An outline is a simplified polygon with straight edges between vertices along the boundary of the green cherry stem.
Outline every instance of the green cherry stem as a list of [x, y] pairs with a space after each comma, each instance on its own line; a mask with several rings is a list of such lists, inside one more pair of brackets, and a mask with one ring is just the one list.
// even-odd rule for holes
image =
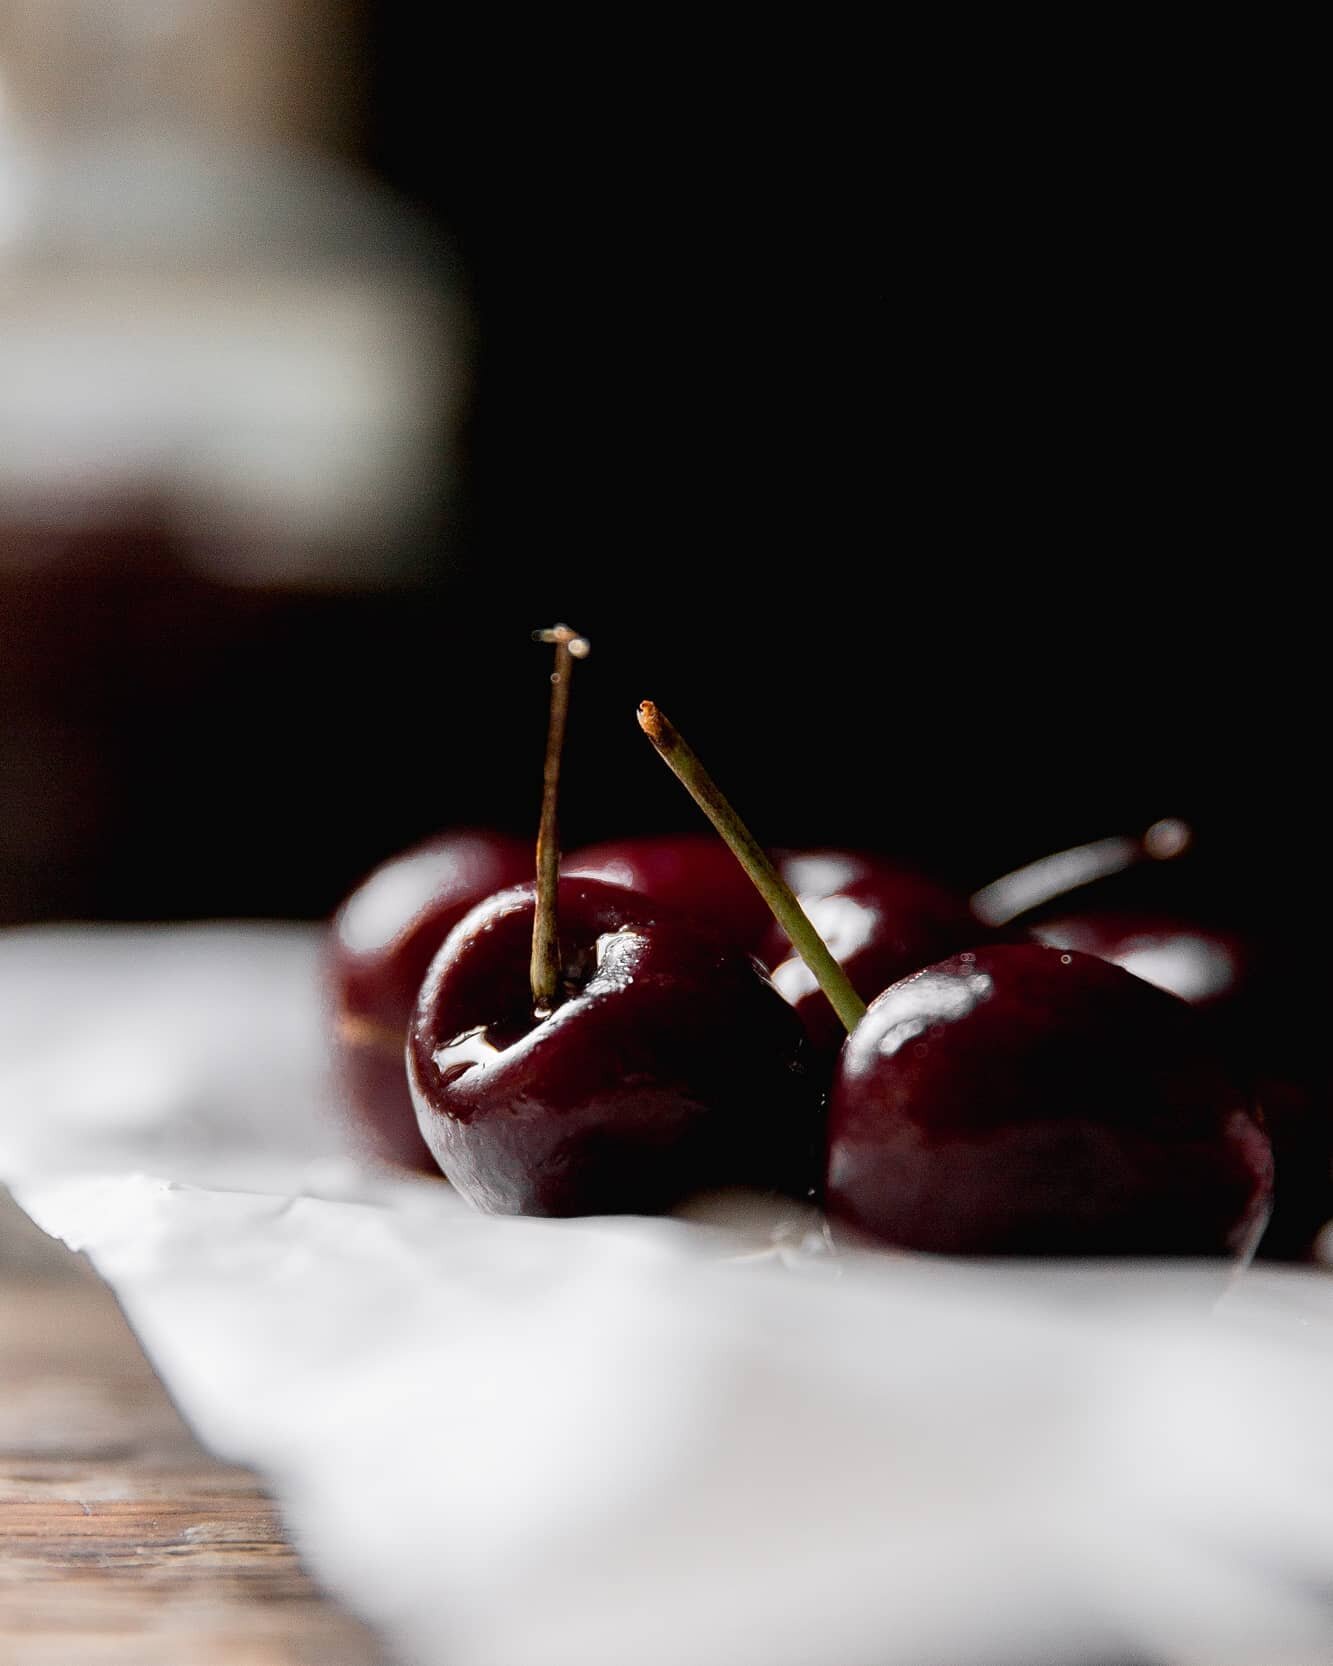
[[557, 818], [559, 773], [569, 706], [573, 661], [587, 657], [591, 647], [587, 640], [564, 624], [534, 633], [534, 640], [555, 645], [554, 669], [551, 675], [550, 715], [543, 773], [543, 791], [536, 854], [536, 894], [530, 975], [534, 1011], [547, 1014], [558, 1004], [561, 986], [557, 899], [560, 857]]
[[718, 831], [812, 973], [845, 1029], [851, 1033], [867, 1009], [800, 905], [796, 897], [690, 747], [652, 701], [644, 701], [638, 708], [638, 723], [659, 754]]

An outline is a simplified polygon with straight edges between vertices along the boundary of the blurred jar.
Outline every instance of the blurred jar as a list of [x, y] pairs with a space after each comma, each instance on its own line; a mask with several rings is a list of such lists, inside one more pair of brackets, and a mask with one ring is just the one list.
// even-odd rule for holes
[[356, 9], [294, 0], [17, 0], [0, 20], [0, 365], [0, 509], [9, 523], [99, 521], [118, 497], [156, 500], [194, 558], [227, 573], [269, 582], [358, 582], [408, 560], [413, 544], [445, 523], [464, 371], [465, 312], [437, 240], [404, 208], [334, 152], [336, 139], [355, 139], [355, 95], [345, 72]]
[[446, 547], [455, 509], [469, 329], [466, 305], [441, 237], [352, 163], [357, 141], [359, 7], [313, 0], [12, 0], [0, 14], [0, 699], [0, 920], [97, 910], [97, 855], [130, 787], [119, 763], [135, 732], [164, 702], [213, 698], [206, 680], [242, 643], [263, 607], [292, 610], [301, 594], [362, 591], [409, 582]]

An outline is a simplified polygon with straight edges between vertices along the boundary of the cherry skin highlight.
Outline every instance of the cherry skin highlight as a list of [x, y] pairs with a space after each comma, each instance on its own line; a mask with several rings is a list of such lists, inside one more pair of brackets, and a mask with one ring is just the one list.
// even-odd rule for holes
[[841, 1054], [829, 1106], [826, 1193], [829, 1210], [893, 1245], [939, 1253], [1084, 1255], [1244, 1253], [1252, 1249], [1271, 1201], [1272, 1167], [1270, 1147], [1248, 1101], [1211, 1048], [1208, 1026], [1182, 1002], [1101, 959], [1038, 945], [1002, 944], [951, 957], [893, 985], [873, 1003]]
[[1167, 915], [1088, 912], [1043, 921], [1031, 928], [1031, 935], [1043, 944], [1087, 954], [1114, 963], [1196, 1007], [1207, 1008], [1233, 1000], [1247, 982], [1249, 955], [1238, 935]]
[[548, 1016], [534, 1016], [527, 970], [535, 903], [533, 885], [518, 886], [485, 901], [456, 926], [428, 971], [410, 1028], [407, 1068], [421, 1132], [442, 1169], [462, 1195], [486, 1212], [543, 1215], [661, 1212], [696, 1191], [737, 1184], [807, 1195], [818, 1175], [819, 1095], [804, 1068], [804, 1039], [799, 1022], [750, 957], [729, 952], [685, 917], [643, 896], [596, 880], [565, 877], [559, 885], [558, 913], [565, 1000]]
[[376, 868], [345, 900], [334, 919], [326, 959], [326, 977], [333, 1004], [334, 1045], [345, 1105], [356, 1136], [378, 1160], [435, 1174], [439, 1171], [418, 1131], [403, 1063], [407, 1028], [426, 969], [453, 926], [482, 898], [532, 875], [532, 847], [499, 834], [462, 830], [440, 835], [395, 856]]

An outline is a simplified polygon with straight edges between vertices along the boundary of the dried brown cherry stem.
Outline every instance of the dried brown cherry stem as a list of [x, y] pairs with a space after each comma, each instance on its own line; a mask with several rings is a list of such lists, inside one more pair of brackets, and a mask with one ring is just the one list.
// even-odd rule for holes
[[586, 658], [591, 648], [588, 640], [566, 625], [559, 625], [534, 633], [534, 640], [555, 645], [555, 660], [551, 680], [550, 716], [543, 774], [543, 792], [536, 853], [536, 899], [530, 967], [530, 979], [534, 1010], [540, 1017], [548, 1014], [559, 1002], [561, 983], [557, 899], [560, 856], [557, 817], [558, 785], [563, 744], [568, 715], [572, 667], [576, 660]]

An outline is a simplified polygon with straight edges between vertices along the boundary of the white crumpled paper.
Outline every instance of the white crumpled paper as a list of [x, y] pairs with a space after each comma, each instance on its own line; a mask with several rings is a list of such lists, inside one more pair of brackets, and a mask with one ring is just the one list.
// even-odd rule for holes
[[1168, 1265], [967, 1264], [834, 1249], [811, 1215], [726, 1199], [688, 1220], [499, 1221], [475, 1215], [442, 1185], [366, 1173], [344, 1152], [324, 1072], [315, 933], [301, 927], [44, 930], [0, 935], [0, 1172], [39, 1225], [92, 1255], [187, 1417], [214, 1450], [266, 1472], [311, 1568], [417, 1666], [1320, 1666], [1333, 1662], [1333, 1281], [1321, 1271]]

